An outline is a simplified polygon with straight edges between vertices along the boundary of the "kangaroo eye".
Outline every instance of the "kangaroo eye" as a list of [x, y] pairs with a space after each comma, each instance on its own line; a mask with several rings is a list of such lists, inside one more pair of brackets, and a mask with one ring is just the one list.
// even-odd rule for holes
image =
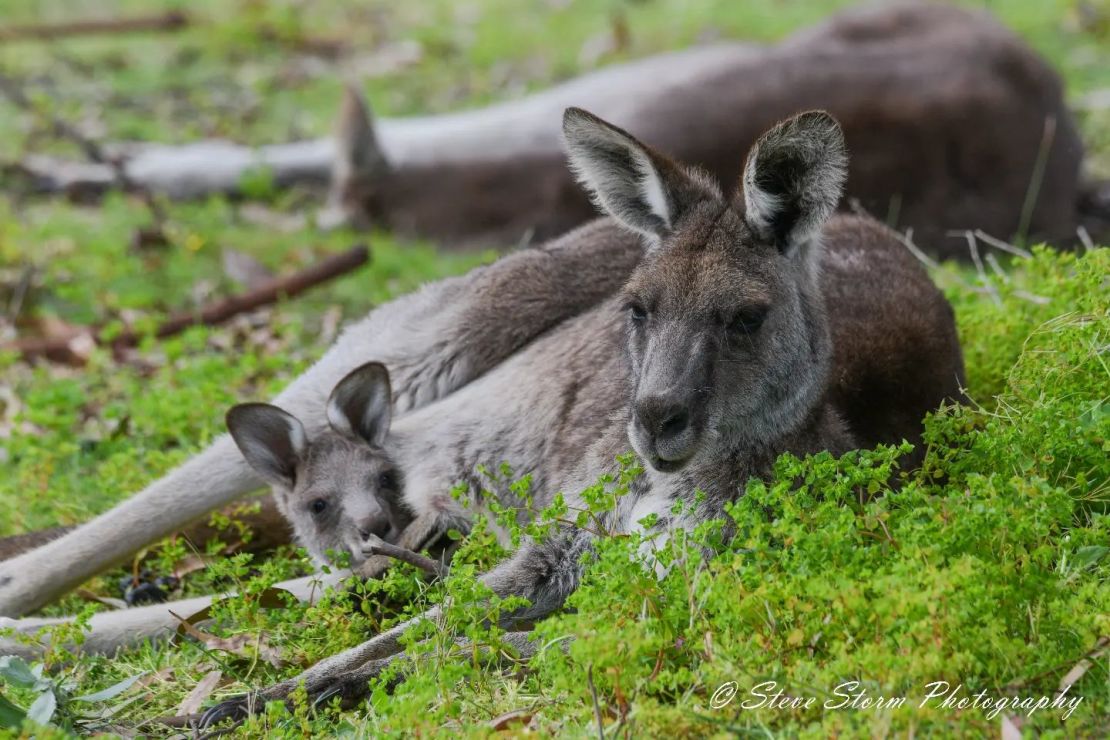
[[319, 498], [312, 501], [309, 507], [311, 511], [314, 515], [320, 515], [327, 509], [328, 505], [327, 500]]
[[750, 335], [756, 333], [763, 324], [769, 309], [765, 306], [755, 306], [743, 309], [735, 316], [729, 325], [729, 330], [733, 332]]
[[648, 315], [647, 309], [640, 303], [636, 301], [632, 301], [626, 306], [629, 313], [631, 320], [635, 322], [640, 323], [646, 320]]
[[396, 490], [396, 478], [393, 471], [385, 471], [379, 474], [378, 483], [379, 488], [389, 490]]

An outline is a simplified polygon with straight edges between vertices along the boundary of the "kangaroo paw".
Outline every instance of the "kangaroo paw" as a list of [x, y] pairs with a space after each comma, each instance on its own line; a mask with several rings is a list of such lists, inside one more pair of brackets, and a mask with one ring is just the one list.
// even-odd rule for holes
[[[341, 709], [351, 709], [370, 694], [370, 681], [378, 676], [398, 659], [406, 659], [404, 654], [383, 659], [373, 660], [353, 670], [338, 676], [322, 684], [318, 691], [310, 692], [313, 708], [320, 708], [338, 697]], [[399, 673], [388, 681], [386, 689], [391, 692], [404, 679]]]
[[201, 737], [217, 736], [220, 732], [209, 732], [214, 726], [230, 719], [233, 726], [240, 724], [262, 707], [264, 702], [259, 695], [252, 693], [239, 695], [223, 701], [206, 710], [201, 716], [197, 723], [197, 731], [206, 733]]

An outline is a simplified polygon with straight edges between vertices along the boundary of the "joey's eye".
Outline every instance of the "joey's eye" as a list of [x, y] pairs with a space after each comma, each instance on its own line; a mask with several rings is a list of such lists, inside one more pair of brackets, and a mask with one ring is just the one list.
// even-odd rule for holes
[[319, 498], [312, 501], [309, 506], [311, 512], [315, 515], [320, 515], [326, 510], [328, 505], [326, 499]]
[[633, 322], [639, 323], [643, 322], [647, 319], [648, 313], [646, 308], [642, 304], [637, 301], [632, 301], [628, 303], [627, 308], [630, 317]]
[[379, 474], [378, 479], [378, 484], [379, 488], [389, 490], [396, 490], [396, 477], [393, 471], [389, 470], [390, 471], [385, 471]]
[[764, 306], [751, 306], [743, 309], [735, 315], [729, 325], [729, 330], [734, 333], [751, 335], [757, 332], [764, 322], [768, 312], [768, 307]]

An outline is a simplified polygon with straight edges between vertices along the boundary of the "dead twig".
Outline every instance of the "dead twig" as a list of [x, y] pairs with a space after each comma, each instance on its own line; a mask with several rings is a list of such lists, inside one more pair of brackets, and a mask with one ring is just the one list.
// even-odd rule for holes
[[76, 36], [146, 32], [170, 32], [179, 30], [191, 24], [191, 18], [181, 10], [172, 10], [158, 14], [151, 14], [120, 18], [94, 19], [85, 19], [48, 24], [32, 24], [11, 26], [4, 28], [0, 27], [0, 41], [10, 41], [32, 39], [42, 40]]
[[384, 541], [376, 537], [363, 548], [364, 555], [381, 555], [410, 564], [439, 578], [445, 578], [449, 569], [443, 564], [414, 551]]
[[597, 690], [593, 680], [592, 671], [593, 666], [592, 663], [587, 668], [586, 677], [587, 685], [591, 695], [595, 717], [598, 729], [598, 736], [600, 740], [604, 740], [605, 733], [604, 728], [603, 719], [600, 707]]
[[968, 229], [964, 234], [972, 261], [976, 269], [977, 274], [981, 283], [986, 289], [992, 300], [995, 304], [1000, 306], [1002, 302], [994, 285], [986, 274], [983, 263], [980, 257], [975, 234]]
[[[180, 333], [190, 327], [200, 325], [212, 326], [220, 324], [236, 315], [274, 303], [281, 297], [291, 298], [315, 286], [349, 272], [369, 261], [369, 251], [365, 245], [358, 245], [341, 254], [330, 256], [317, 264], [288, 276], [274, 278], [245, 293], [215, 302], [196, 311], [185, 311], [174, 314], [156, 329], [154, 337], [166, 338]], [[37, 338], [17, 341], [0, 348], [7, 351], [16, 351], [25, 359], [44, 358], [64, 362], [84, 361], [80, 356], [75, 357], [73, 343], [84, 338], [91, 338], [94, 344], [108, 344], [117, 349], [137, 345], [147, 334], [129, 329], [114, 337], [104, 337], [100, 330], [85, 328], [69, 335], [45, 339]]]
[[996, 257], [993, 253], [987, 253], [984, 258], [987, 264], [989, 265], [996, 276], [1003, 284], [1010, 284], [1010, 277], [1007, 275]]
[[1022, 208], [1017, 233], [1018, 241], [1024, 242], [1028, 235], [1028, 231], [1041, 188], [1049, 154], [1056, 134], [1057, 123], [1055, 115], [1049, 115], [1045, 119], [1043, 132], [1026, 195]]
[[[940, 264], [917, 246], [913, 240], [913, 228], [909, 227], [904, 234], [896, 229], [892, 228], [890, 230], [897, 240], [919, 261], [928, 268], [935, 270], [940, 269]], [[870, 212], [855, 198], [850, 198], [849, 203], [850, 208], [854, 214], [868, 218], [874, 218]]]
[[988, 234], [980, 229], [977, 229], [973, 232], [976, 238], [1000, 250], [1022, 258], [1028, 259], [1032, 257], [1032, 253]]

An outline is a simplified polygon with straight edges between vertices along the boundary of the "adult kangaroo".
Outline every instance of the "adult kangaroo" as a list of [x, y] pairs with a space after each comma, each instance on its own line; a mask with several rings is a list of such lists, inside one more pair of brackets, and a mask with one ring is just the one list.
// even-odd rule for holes
[[[560, 485], [571, 509], [586, 506], [577, 493], [617, 468], [616, 458], [631, 446], [647, 469], [597, 526], [614, 533], [639, 530], [645, 521], [659, 536], [725, 515], [725, 505], [739, 495], [750, 476], [766, 477], [780, 453], [843, 452], [859, 444], [837, 407], [834, 341], [875, 347], [884, 362], [887, 346], [881, 337], [902, 332], [930, 341], [946, 337], [945, 352], [917, 357], [957, 394], [961, 364], [949, 310], [918, 266], [887, 255], [902, 255], [889, 232], [870, 221], [830, 216], [840, 196], [847, 162], [843, 135], [836, 121], [824, 112], [805, 113], [780, 123], [760, 138], [748, 155], [740, 188], [726, 196], [709, 177], [669, 160], [623, 131], [583, 111], [570, 108], [563, 119], [570, 159], [581, 183], [619, 224], [646, 239], [647, 254], [611, 305], [621, 310], [626, 357], [626, 402], [576, 468]], [[597, 533], [565, 524], [544, 542], [527, 542], [512, 558], [481, 577], [497, 596], [524, 596], [530, 604], [503, 618], [507, 628], [544, 617], [559, 608], [578, 583], [584, 555]], [[349, 700], [365, 693], [367, 684], [400, 649], [399, 639], [412, 620], [261, 693], [215, 706], [201, 723], [206, 725], [251, 710], [256, 700], [281, 698], [303, 681], [312, 697], [337, 692]], [[874, 269], [896, 268], [899, 278], [913, 275], [904, 294], [876, 285]], [[873, 316], [835, 339], [830, 319], [843, 309], [853, 316]]]

